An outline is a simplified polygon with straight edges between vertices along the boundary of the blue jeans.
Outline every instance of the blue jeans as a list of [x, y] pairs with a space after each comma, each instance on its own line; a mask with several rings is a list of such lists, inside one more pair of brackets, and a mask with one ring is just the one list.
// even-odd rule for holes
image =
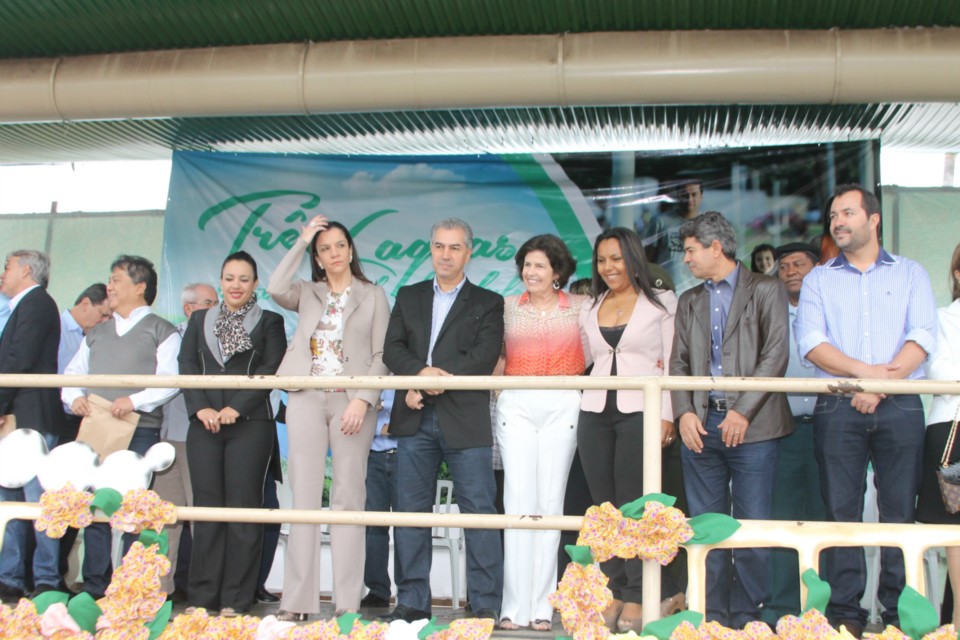
[[[365, 510], [385, 512], [399, 509], [399, 503], [397, 471], [397, 450], [369, 452], [366, 480], [366, 497]], [[364, 573], [364, 583], [373, 595], [386, 600], [390, 600], [391, 590], [391, 582], [388, 570], [390, 550], [389, 527], [370, 526], [366, 528], [366, 555]], [[400, 576], [399, 557], [394, 555], [394, 577], [399, 582]]]
[[[32, 560], [34, 587], [59, 585], [61, 580], [59, 569], [59, 539], [50, 538], [43, 532], [35, 531], [32, 520], [12, 520], [7, 523], [0, 559], [0, 583], [26, 592], [27, 586], [25, 581], [26, 563], [30, 560], [26, 557], [28, 537], [32, 532], [35, 538], [36, 546]], [[0, 487], [0, 501], [38, 502], [44, 490], [35, 476], [21, 489], [11, 489]], [[56, 446], [58, 441], [58, 436], [50, 433], [41, 433], [48, 450]]]
[[[84, 542], [84, 555], [82, 563], [83, 590], [96, 598], [102, 597], [112, 578], [112, 531], [109, 523], [94, 523], [83, 530]], [[150, 447], [159, 442], [159, 429], [137, 427], [133, 434], [128, 450], [144, 455]], [[138, 536], [131, 534], [123, 534], [123, 553], [125, 554]]]
[[[850, 405], [850, 398], [820, 394], [815, 407], [814, 424], [815, 447], [820, 469], [823, 495], [829, 520], [840, 522], [862, 522], [868, 462], [872, 462], [875, 474], [880, 523], [912, 523], [921, 474], [925, 430], [922, 404], [918, 395], [895, 395], [881, 401], [874, 414], [861, 414]], [[860, 605], [866, 582], [864, 549], [844, 547], [825, 550], [821, 573], [832, 589], [827, 615], [832, 623], [847, 620], [865, 624], [867, 613]], [[882, 614], [884, 624], [899, 625], [897, 601], [905, 585], [905, 577], [902, 553], [898, 548], [881, 549], [881, 572], [879, 577], [878, 598], [885, 609]]]
[[[398, 438], [398, 484], [404, 488], [399, 495], [399, 512], [431, 512], [435, 500], [437, 476], [442, 461], [446, 460], [452, 475], [457, 502], [462, 513], [495, 514], [495, 484], [492, 467], [492, 447], [456, 449], [445, 444], [433, 406], [426, 405], [419, 430], [415, 435]], [[499, 531], [494, 529], [466, 529], [467, 598], [472, 610], [491, 609], [499, 615], [503, 581], [503, 558]], [[432, 563], [431, 528], [399, 528], [395, 530], [396, 547], [401, 573], [397, 581], [398, 603], [425, 612], [431, 612], [430, 570]]]
[[[687, 499], [691, 516], [713, 512], [727, 514], [739, 519], [769, 519], [771, 515], [774, 482], [777, 466], [778, 440], [770, 440], [728, 447], [723, 444], [718, 427], [726, 415], [710, 408], [704, 428], [708, 432], [703, 438], [703, 451], [698, 454], [683, 446], [681, 454]], [[749, 622], [760, 619], [761, 611], [769, 596], [769, 549], [737, 549], [712, 551], [707, 558], [707, 619], [737, 629]]]

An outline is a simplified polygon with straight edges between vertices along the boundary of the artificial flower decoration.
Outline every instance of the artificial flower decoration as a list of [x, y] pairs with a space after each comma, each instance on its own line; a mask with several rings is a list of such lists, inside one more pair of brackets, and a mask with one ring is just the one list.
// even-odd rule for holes
[[620, 547], [624, 523], [624, 518], [620, 511], [609, 502], [605, 502], [599, 506], [591, 506], [584, 516], [577, 543], [578, 546], [589, 546], [593, 558], [598, 562], [604, 562], [616, 556], [617, 552]]
[[486, 640], [491, 636], [494, 626], [493, 619], [472, 618], [455, 620], [445, 629], [439, 632], [434, 633], [428, 636], [427, 640]]
[[942, 626], [931, 632], [923, 636], [923, 640], [956, 640], [958, 636], [956, 629], [953, 624], [948, 624]]
[[836, 638], [838, 634], [821, 611], [817, 609], [809, 609], [800, 616], [787, 615], [780, 618], [776, 625], [777, 636], [783, 640], [800, 640], [829, 639]]
[[[192, 612], [180, 614], [168, 625], [160, 635], [158, 640], [192, 640], [199, 638], [206, 637], [206, 630], [211, 618], [205, 609], [199, 608]], [[272, 615], [267, 617], [276, 620]]]
[[84, 528], [92, 523], [92, 515], [90, 511], [90, 505], [93, 499], [93, 494], [75, 489], [72, 484], [68, 483], [60, 489], [44, 491], [40, 499], [41, 515], [34, 523], [35, 530], [45, 532], [49, 538], [60, 538], [65, 534], [67, 527]]
[[111, 515], [110, 523], [112, 527], [130, 533], [138, 534], [145, 529], [152, 529], [158, 533], [162, 532], [164, 525], [176, 523], [176, 507], [170, 502], [162, 500], [154, 491], [143, 489], [136, 489], [125, 493], [121, 506]]
[[401, 620], [395, 620], [389, 624], [384, 637], [387, 640], [418, 640], [420, 631], [426, 627], [431, 620], [425, 618], [412, 622], [408, 622]]
[[678, 553], [679, 547], [693, 537], [693, 530], [688, 524], [684, 515], [680, 510], [656, 501], [647, 501], [642, 520], [627, 520], [626, 528], [631, 543], [628, 554], [618, 557], [631, 558], [635, 557], [644, 560], [654, 560], [664, 566], [670, 563]]
[[103, 612], [97, 621], [97, 631], [110, 630], [114, 637], [121, 638], [120, 633], [134, 633], [134, 637], [140, 637], [140, 632], [132, 629], [137, 626], [147, 632], [144, 638], [149, 637], [149, 631], [144, 625], [155, 618], [166, 600], [166, 594], [160, 589], [160, 577], [170, 571], [170, 561], [158, 552], [157, 546], [145, 547], [141, 542], [134, 542], [118, 569], [114, 573], [112, 580], [106, 591], [105, 597], [96, 602]]
[[21, 598], [15, 608], [11, 608], [5, 605], [0, 605], [0, 638], [28, 638], [35, 637], [39, 634], [40, 618], [33, 603], [27, 599]]
[[257, 630], [255, 640], [278, 640], [285, 637], [286, 633], [291, 629], [297, 626], [295, 622], [286, 622], [278, 620], [275, 615], [269, 615], [260, 620]]
[[910, 640], [910, 636], [904, 633], [899, 629], [889, 624], [881, 633], [864, 633], [863, 638], [875, 640]]
[[601, 640], [609, 637], [609, 631], [604, 624], [602, 613], [612, 601], [612, 593], [607, 587], [608, 578], [604, 575], [596, 564], [582, 564], [576, 561], [568, 564], [557, 590], [548, 597], [548, 601], [560, 614], [563, 627], [575, 640]]

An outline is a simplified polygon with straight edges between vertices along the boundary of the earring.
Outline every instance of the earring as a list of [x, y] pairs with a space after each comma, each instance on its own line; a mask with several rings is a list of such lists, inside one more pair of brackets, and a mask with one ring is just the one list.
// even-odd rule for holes
[[555, 279], [552, 285], [554, 290], [559, 290], [561, 287], [558, 279]]

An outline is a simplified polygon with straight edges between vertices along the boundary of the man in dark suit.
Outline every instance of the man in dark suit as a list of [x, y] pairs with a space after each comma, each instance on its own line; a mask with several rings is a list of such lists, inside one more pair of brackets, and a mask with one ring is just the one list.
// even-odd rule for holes
[[[0, 374], [56, 374], [60, 331], [59, 311], [56, 303], [46, 291], [51, 260], [44, 252], [20, 249], [7, 255], [0, 285], [0, 291], [11, 299], [9, 303], [12, 312], [0, 338]], [[48, 448], [55, 447], [63, 426], [63, 413], [58, 389], [0, 387], [0, 428], [13, 414], [18, 428], [29, 428], [41, 432]], [[14, 519], [7, 526], [0, 556], [0, 598], [4, 602], [15, 602], [26, 592], [27, 537], [33, 529], [32, 522]], [[36, 548], [32, 558], [34, 595], [58, 588], [60, 581], [58, 566], [59, 541], [35, 532]], [[38, 502], [43, 489], [34, 477], [23, 489], [0, 488], [0, 500]]]
[[[705, 281], [682, 294], [678, 302], [670, 373], [675, 376], [752, 377], [782, 377], [788, 365], [787, 293], [779, 280], [743, 269], [736, 258], [737, 240], [733, 226], [718, 212], [709, 212], [683, 223], [679, 233], [684, 246], [684, 262], [695, 277]], [[734, 392], [712, 391], [672, 391], [673, 407], [684, 446], [681, 455], [686, 494], [691, 516], [715, 511], [746, 519], [770, 519], [779, 439], [794, 430], [785, 394], [752, 391]], [[758, 618], [769, 595], [769, 549], [734, 550], [732, 567], [730, 550], [711, 552], [707, 562], [707, 618], [737, 629]]]
[[[430, 245], [435, 279], [402, 288], [397, 296], [385, 339], [383, 361], [398, 376], [491, 375], [496, 365], [503, 340], [503, 297], [469, 283], [463, 272], [472, 252], [473, 236], [470, 226], [460, 219], [448, 219], [433, 226]], [[390, 421], [392, 434], [398, 438], [397, 476], [400, 489], [398, 511], [431, 512], [434, 501], [437, 476], [442, 459], [447, 462], [452, 474], [458, 504], [462, 513], [495, 513], [495, 484], [492, 467], [492, 438], [488, 391], [397, 390]], [[398, 604], [385, 620], [430, 618], [431, 596], [429, 577], [432, 557], [430, 528], [398, 528], [394, 534], [401, 573], [398, 583]], [[498, 530], [466, 529], [468, 601], [476, 617], [498, 619], [503, 581], [503, 561]]]

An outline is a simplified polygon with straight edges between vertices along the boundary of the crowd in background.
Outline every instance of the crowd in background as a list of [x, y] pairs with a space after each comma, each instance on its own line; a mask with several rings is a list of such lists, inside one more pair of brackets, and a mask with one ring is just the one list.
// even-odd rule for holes
[[[225, 258], [218, 289], [207, 283], [188, 284], [183, 291], [184, 323], [176, 327], [150, 311], [157, 291], [157, 271], [144, 257], [122, 255], [111, 265], [108, 283], [90, 287], [62, 315], [48, 294], [49, 258], [40, 251], [15, 251], [7, 257], [0, 286], [9, 312], [0, 340], [0, 373], [352, 376], [562, 375], [907, 378], [960, 378], [956, 342], [960, 319], [960, 245], [949, 263], [954, 302], [938, 315], [928, 275], [915, 261], [887, 253], [880, 244], [880, 207], [874, 194], [854, 184], [839, 187], [829, 203], [830, 257], [810, 243], [755, 247], [749, 270], [738, 258], [735, 228], [718, 212], [700, 213], [701, 183], [683, 184], [680, 208], [653, 221], [644, 239], [628, 228], [606, 229], [595, 240], [590, 281], [569, 284], [577, 264], [561, 237], [540, 234], [525, 241], [514, 258], [525, 292], [505, 298], [471, 283], [464, 274], [474, 243], [469, 223], [451, 217], [429, 231], [434, 278], [399, 289], [392, 310], [384, 290], [365, 276], [350, 230], [320, 214], [309, 221], [268, 282], [270, 300], [298, 316], [288, 342], [281, 316], [258, 305], [258, 264], [243, 250]], [[497, 392], [425, 388], [388, 390], [289, 389], [284, 418], [290, 443], [287, 478], [279, 473], [275, 405], [268, 390], [81, 388], [46, 389], [0, 388], [0, 426], [12, 414], [18, 426], [41, 430], [48, 449], [73, 438], [95, 395], [105, 399], [113, 416], [139, 418], [128, 448], [142, 454], [161, 439], [173, 443], [179, 455], [173, 467], [156, 478], [156, 491], [177, 504], [247, 508], [274, 505], [277, 481], [290, 482], [294, 509], [321, 509], [328, 451], [332, 461], [331, 510], [431, 512], [441, 463], [447, 463], [461, 513], [580, 514], [591, 504], [625, 504], [643, 495], [643, 391], [508, 390]], [[882, 522], [958, 522], [943, 508], [934, 474], [958, 411], [958, 397], [937, 397], [926, 420], [919, 396], [863, 393], [815, 395], [705, 390], [663, 392], [659, 419], [665, 485], [690, 517], [715, 511], [746, 519], [860, 521], [870, 463]], [[546, 599], [557, 584], [559, 531], [467, 529], [467, 610], [506, 629], [551, 630], [554, 611]], [[386, 527], [330, 526], [335, 610], [339, 613], [381, 609], [386, 620], [430, 618], [430, 528], [398, 528], [393, 532], [396, 605], [391, 611], [390, 536]], [[232, 617], [278, 598], [265, 590], [278, 532], [243, 523], [196, 523], [187, 531], [171, 531], [171, 561], [187, 558], [188, 577], [179, 590], [172, 573], [163, 584], [172, 598], [180, 591], [187, 604]], [[715, 550], [708, 558], [707, 618], [737, 628], [800, 611], [796, 553], [764, 549]], [[73, 543], [30, 534], [29, 522], [8, 523], [0, 559], [0, 596], [5, 600], [64, 588], [65, 558]], [[613, 559], [600, 564], [614, 598], [603, 619], [613, 632], [640, 631], [643, 606], [655, 606], [665, 616], [685, 608], [686, 577], [682, 558], [662, 571], [662, 603], [642, 603], [642, 561]], [[320, 612], [320, 526], [294, 524], [287, 544], [280, 620], [301, 621]], [[858, 637], [867, 621], [863, 549], [845, 548], [825, 551], [821, 572], [832, 588], [828, 618]], [[83, 590], [101, 598], [112, 575], [109, 527], [96, 524], [84, 530]], [[885, 623], [898, 624], [897, 600], [905, 584], [902, 554], [884, 548], [878, 593]], [[36, 479], [21, 489], [0, 488], [3, 499], [36, 501], [43, 490]], [[947, 550], [950, 580], [960, 585], [960, 549]], [[949, 597], [946, 618], [957, 623], [960, 610]], [[310, 263], [310, 280], [295, 277], [304, 258]]]

